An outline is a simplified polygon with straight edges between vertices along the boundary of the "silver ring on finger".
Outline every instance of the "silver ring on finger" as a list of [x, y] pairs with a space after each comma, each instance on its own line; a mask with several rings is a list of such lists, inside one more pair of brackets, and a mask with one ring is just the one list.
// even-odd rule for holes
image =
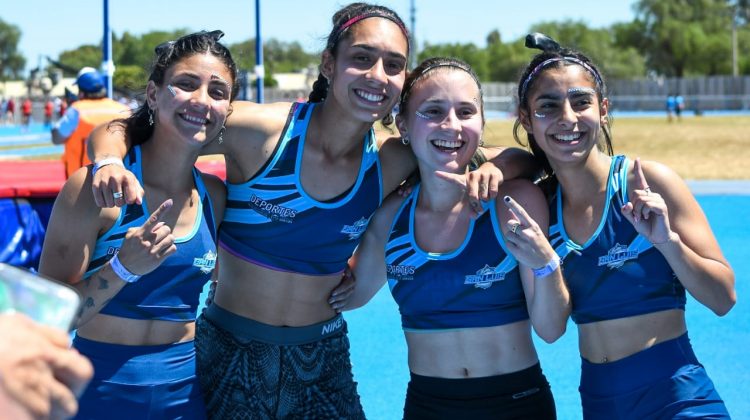
[[646, 194], [646, 195], [650, 195], [651, 191], [650, 187], [646, 187], [644, 190]]
[[518, 234], [518, 232], [517, 231], [520, 225], [518, 224], [512, 224], [509, 230], [510, 230], [510, 232], [514, 234]]
[[120, 192], [114, 192], [112, 195], [115, 200], [123, 198], [123, 192], [119, 191]]

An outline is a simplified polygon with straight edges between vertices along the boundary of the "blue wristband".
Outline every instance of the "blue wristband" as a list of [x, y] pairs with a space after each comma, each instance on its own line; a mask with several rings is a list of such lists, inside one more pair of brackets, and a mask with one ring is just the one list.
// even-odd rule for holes
[[561, 261], [559, 257], [556, 254], [546, 265], [540, 268], [532, 270], [535, 277], [538, 278], [546, 277], [555, 271], [560, 267]]

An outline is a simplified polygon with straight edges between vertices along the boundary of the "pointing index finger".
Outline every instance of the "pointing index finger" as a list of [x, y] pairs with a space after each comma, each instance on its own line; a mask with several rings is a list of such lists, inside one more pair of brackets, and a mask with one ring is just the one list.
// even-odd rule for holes
[[649, 188], [645, 175], [644, 175], [640, 158], [636, 158], [634, 164], [635, 173], [636, 177], [636, 181], [637, 189], [645, 190]]
[[523, 207], [516, 201], [509, 196], [505, 195], [503, 199], [505, 204], [512, 212], [524, 226], [531, 226], [533, 221]]
[[148, 220], [141, 226], [145, 229], [150, 229], [159, 222], [161, 217], [172, 207], [173, 203], [172, 199], [167, 199], [149, 216]]

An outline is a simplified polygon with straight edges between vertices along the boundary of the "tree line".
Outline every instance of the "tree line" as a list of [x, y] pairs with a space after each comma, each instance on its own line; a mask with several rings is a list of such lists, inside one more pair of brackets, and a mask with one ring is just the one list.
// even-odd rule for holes
[[[750, 75], [750, 0], [641, 0], [634, 3], [635, 18], [630, 22], [616, 23], [606, 28], [590, 28], [583, 20], [572, 20], [541, 22], [531, 26], [528, 32], [542, 32], [553, 37], [564, 46], [580, 50], [593, 58], [607, 77], [614, 79], [635, 79], [653, 76], [680, 77], [740, 74]], [[525, 48], [523, 37], [505, 42], [497, 29], [487, 34], [485, 46], [457, 43], [435, 44], [425, 41], [418, 55], [419, 60], [435, 55], [459, 57], [471, 64], [482, 81], [515, 81], [520, 70], [536, 52]], [[133, 90], [142, 88], [156, 45], [191, 32], [186, 27], [171, 31], [154, 31], [139, 36], [128, 32], [113, 36], [113, 59], [117, 67], [114, 82], [117, 87]], [[299, 71], [319, 63], [319, 54], [305, 51], [298, 42], [284, 42], [272, 39], [264, 43], [265, 85], [274, 86], [273, 75], [277, 73]], [[19, 78], [26, 61], [16, 49], [21, 33], [18, 27], [0, 20], [0, 79]], [[76, 69], [86, 66], [99, 67], [102, 60], [100, 45], [83, 45], [61, 53], [55, 61], [65, 70]], [[255, 39], [228, 45], [241, 70], [252, 70], [255, 63]], [[73, 76], [73, 71], [66, 71], [66, 75]]]

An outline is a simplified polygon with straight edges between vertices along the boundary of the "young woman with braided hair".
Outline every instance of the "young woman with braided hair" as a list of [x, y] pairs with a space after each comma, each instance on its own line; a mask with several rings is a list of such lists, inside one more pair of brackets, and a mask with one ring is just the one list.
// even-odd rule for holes
[[[319, 76], [308, 103], [274, 104], [236, 103], [220, 140], [203, 149], [202, 154], [224, 154], [227, 164], [227, 209], [219, 236], [219, 279], [213, 303], [198, 321], [197, 340], [198, 363], [210, 415], [217, 418], [245, 415], [275, 418], [360, 418], [364, 416], [352, 375], [345, 321], [328, 302], [331, 290], [340, 283], [343, 270], [377, 206], [416, 168], [414, 158], [397, 137], [382, 141], [374, 138], [373, 123], [388, 118], [403, 86], [409, 49], [407, 32], [401, 19], [388, 8], [355, 2], [336, 12], [321, 63]], [[95, 180], [99, 202], [115, 206], [137, 198], [137, 187], [117, 165], [104, 166]], [[474, 174], [453, 177], [455, 183], [468, 184], [469, 192], [486, 200], [502, 180], [497, 168], [490, 163]], [[98, 161], [109, 155], [122, 155], [126, 143], [110, 141], [117, 134], [100, 131], [92, 146]], [[510, 179], [523, 164], [511, 160], [517, 153], [498, 155], [496, 150], [491, 151]], [[125, 192], [124, 200], [112, 201], [112, 192]]]

